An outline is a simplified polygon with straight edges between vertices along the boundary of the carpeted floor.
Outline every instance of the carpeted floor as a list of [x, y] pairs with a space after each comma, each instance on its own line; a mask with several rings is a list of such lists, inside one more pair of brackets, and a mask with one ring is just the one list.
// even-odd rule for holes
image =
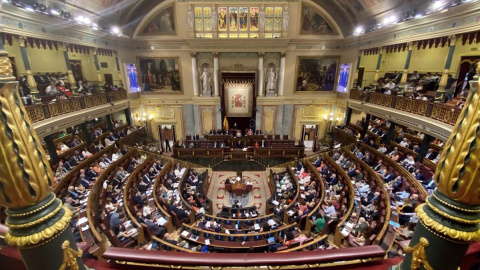
[[261, 215], [265, 214], [265, 209], [266, 199], [271, 195], [267, 181], [266, 173], [262, 171], [248, 171], [242, 172], [242, 178], [253, 183], [253, 189], [244, 197], [237, 197], [229, 192], [225, 191], [224, 183], [227, 178], [238, 176], [236, 172], [223, 172], [213, 172], [212, 177], [212, 181], [207, 192], [207, 196], [212, 200], [213, 206], [213, 213], [216, 214], [222, 210], [222, 206], [231, 206], [234, 200], [239, 200], [242, 204], [243, 207], [256, 206], [259, 213]]

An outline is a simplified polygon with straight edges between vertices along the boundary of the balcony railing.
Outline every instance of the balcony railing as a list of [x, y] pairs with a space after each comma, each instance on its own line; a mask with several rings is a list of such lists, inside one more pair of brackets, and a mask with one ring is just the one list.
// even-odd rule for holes
[[421, 100], [411, 99], [399, 96], [387, 95], [379, 93], [354, 90], [350, 90], [350, 99], [359, 100], [364, 102], [404, 111], [415, 114], [431, 118], [451, 125], [455, 125], [462, 109], [440, 104], [433, 103]]
[[66, 100], [61, 100], [53, 102], [47, 103], [30, 105], [26, 105], [25, 108], [33, 124], [46, 119], [89, 108], [106, 104], [110, 102], [122, 100], [127, 98], [127, 94], [125, 90], [118, 90], [113, 92], [105, 93], [100, 93], [88, 96], [71, 98]]

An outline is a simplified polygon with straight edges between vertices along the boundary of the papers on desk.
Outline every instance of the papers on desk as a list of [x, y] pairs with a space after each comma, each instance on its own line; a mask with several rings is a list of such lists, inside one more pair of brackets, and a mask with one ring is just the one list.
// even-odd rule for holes
[[260, 227], [258, 223], [255, 223], [254, 226], [255, 231], [256, 230], [260, 230]]
[[178, 188], [179, 183], [178, 185], [178, 183], [174, 183], [173, 186], [173, 188]]
[[210, 245], [210, 240], [209, 239], [205, 239], [205, 245]]
[[275, 200], [271, 202], [273, 203], [272, 204], [276, 205], [275, 206], [279, 205], [279, 202]]
[[187, 237], [189, 234], [189, 232], [184, 230], [185, 231], [182, 231], [181, 235], [185, 237]]
[[256, 212], [252, 212], [250, 213], [252, 217], [257, 217], [257, 213]]
[[229, 230], [227, 228], [225, 231], [226, 234], [230, 234]]
[[281, 191], [280, 187], [279, 189], [278, 187], [276, 190], [277, 193], [280, 193]]
[[83, 227], [81, 227], [81, 230], [82, 232], [88, 230], [89, 228], [89, 226], [87, 225]]
[[276, 224], [275, 220], [271, 219], [270, 220], [269, 219], [267, 223], [271, 226], [277, 225]]
[[245, 213], [245, 215], [248, 219], [250, 215], [247, 211], [247, 213]]
[[351, 222], [347, 222], [345, 226], [345, 228], [350, 228], [351, 230], [354, 226], [355, 225]]
[[276, 182], [276, 187], [281, 187], [280, 183], [278, 182]]
[[345, 237], [346, 237], [350, 234], [350, 230], [346, 227], [345, 228], [341, 230], [341, 234]]
[[287, 214], [290, 216], [292, 216], [295, 212], [291, 210], [290, 210], [286, 212], [288, 213]]
[[157, 224], [160, 226], [164, 226], [167, 222], [167, 220], [162, 217], [161, 217], [157, 220]]
[[77, 225], [77, 226], [81, 226], [83, 224], [88, 222], [88, 218], [87, 217], [83, 217], [79, 219], [78, 218]]
[[193, 240], [194, 241], [195, 241], [200, 237], [196, 235], [191, 235], [189, 239]]

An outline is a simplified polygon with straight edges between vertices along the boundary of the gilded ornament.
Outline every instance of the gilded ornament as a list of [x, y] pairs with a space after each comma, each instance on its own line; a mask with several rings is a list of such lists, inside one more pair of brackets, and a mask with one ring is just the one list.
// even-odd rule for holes
[[429, 264], [427, 258], [426, 251], [425, 253], [425, 248], [429, 246], [429, 243], [427, 239], [423, 237], [421, 237], [419, 243], [418, 243], [413, 247], [407, 246], [403, 249], [407, 253], [411, 253], [412, 255], [412, 260], [410, 269], [415, 270], [419, 269], [422, 265], [427, 270], [433, 270], [433, 269]]
[[63, 255], [63, 261], [61, 266], [59, 270], [71, 269], [69, 270], [79, 270], [79, 266], [77, 260], [78, 257], [79, 259], [82, 255], [82, 251], [78, 250], [78, 251], [75, 250], [70, 247], [70, 243], [68, 240], [64, 241], [62, 245]]
[[37, 135], [34, 130], [30, 120], [17, 91], [17, 83], [5, 83], [0, 90], [0, 159], [2, 163], [0, 167], [0, 204], [10, 208], [21, 208], [30, 206], [44, 199], [50, 194], [53, 175], [44, 150]]
[[465, 102], [464, 107], [457, 120], [457, 123], [441, 154], [435, 175], [435, 182], [438, 190], [447, 197], [457, 202], [472, 205], [480, 205], [480, 185], [478, 185], [478, 179], [480, 179], [480, 134], [478, 131], [480, 124], [480, 95], [477, 83], [471, 90]]
[[50, 227], [38, 232], [31, 235], [21, 236], [14, 236], [10, 234], [10, 229], [7, 233], [5, 237], [5, 241], [11, 246], [24, 247], [33, 245], [37, 244], [42, 241], [46, 240], [52, 237], [57, 233], [63, 231], [65, 227], [67, 227], [70, 221], [72, 216], [72, 212], [67, 208], [63, 207], [65, 212], [63, 217]]
[[423, 208], [427, 206], [426, 204], [422, 204], [415, 209], [418, 217], [426, 226], [431, 228], [438, 233], [440, 233], [449, 237], [455, 239], [466, 242], [471, 242], [480, 241], [480, 229], [470, 232], [465, 231], [461, 231], [447, 227], [444, 225], [433, 219], [425, 212]]

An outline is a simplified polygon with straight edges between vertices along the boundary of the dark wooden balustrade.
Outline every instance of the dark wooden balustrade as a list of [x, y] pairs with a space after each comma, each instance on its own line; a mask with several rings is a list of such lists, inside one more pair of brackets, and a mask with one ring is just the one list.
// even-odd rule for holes
[[[76, 97], [64, 100], [58, 100], [58, 101], [40, 104], [26, 105], [25, 108], [30, 119], [32, 123], [34, 123], [50, 118], [93, 107], [103, 105], [108, 103], [108, 101], [117, 101], [122, 100], [127, 98], [126, 90], [120, 90], [108, 93], [100, 93], [88, 96], [80, 97]], [[107, 94], [109, 98], [107, 100]]]
[[426, 101], [408, 98], [399, 96], [387, 95], [381, 93], [360, 91], [358, 90], [350, 90], [350, 99], [358, 100], [377, 105], [396, 109], [423, 116], [446, 123], [451, 125], [455, 125], [462, 109], [442, 104], [433, 103]]

